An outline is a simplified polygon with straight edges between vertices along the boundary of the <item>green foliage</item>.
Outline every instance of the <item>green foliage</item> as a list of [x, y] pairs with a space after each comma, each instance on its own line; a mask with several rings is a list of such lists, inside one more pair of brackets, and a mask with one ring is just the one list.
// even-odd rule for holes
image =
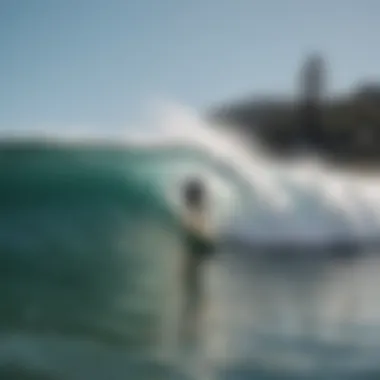
[[312, 104], [307, 104], [302, 99], [294, 104], [288, 101], [271, 101], [261, 102], [255, 101], [230, 106], [215, 113], [216, 118], [233, 125], [245, 134], [257, 137], [275, 153], [282, 153], [291, 151], [297, 148], [301, 142], [314, 146], [317, 134], [321, 140], [317, 148], [322, 153], [334, 160], [359, 162], [380, 163], [380, 85], [370, 84], [359, 88], [356, 92], [344, 98], [336, 98], [328, 101]]

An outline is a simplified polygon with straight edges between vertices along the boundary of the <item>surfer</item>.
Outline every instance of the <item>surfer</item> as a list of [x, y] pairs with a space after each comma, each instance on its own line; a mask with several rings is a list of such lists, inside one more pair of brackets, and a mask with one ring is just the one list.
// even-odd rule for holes
[[204, 262], [211, 256], [215, 249], [214, 242], [214, 236], [212, 232], [211, 225], [207, 208], [206, 190], [202, 181], [196, 178], [193, 178], [185, 183], [183, 190], [184, 211], [182, 220], [183, 226], [185, 251], [184, 264], [184, 278], [185, 304], [183, 320], [183, 331], [185, 343], [193, 345], [198, 339], [198, 335], [200, 332], [200, 325], [203, 307], [203, 300], [204, 288], [202, 270], [204, 266]]

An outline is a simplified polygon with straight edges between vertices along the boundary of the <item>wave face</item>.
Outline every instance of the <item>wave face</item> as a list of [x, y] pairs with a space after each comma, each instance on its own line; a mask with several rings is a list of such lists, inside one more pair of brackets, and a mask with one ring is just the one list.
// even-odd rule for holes
[[[0, 295], [2, 312], [0, 316], [0, 372], [9, 373], [10, 363], [16, 362], [58, 374], [68, 368], [78, 368], [66, 376], [71, 379], [82, 378], [107, 379], [111, 369], [117, 375], [133, 372], [136, 379], [169, 377], [184, 378], [185, 374], [173, 375], [175, 366], [180, 372], [189, 367], [193, 377], [202, 378], [183, 357], [177, 338], [182, 300], [180, 273], [183, 250], [178, 212], [180, 204], [178, 186], [189, 175], [197, 174], [206, 180], [210, 190], [211, 216], [220, 234], [220, 248], [215, 259], [204, 266], [209, 303], [203, 356], [230, 379], [276, 376], [277, 372], [288, 373], [291, 378], [336, 378], [357, 372], [362, 379], [366, 370], [377, 371], [380, 330], [380, 303], [375, 291], [380, 285], [376, 274], [380, 266], [377, 250], [379, 221], [377, 188], [379, 180], [333, 173], [316, 162], [278, 165], [265, 158], [264, 153], [247, 152], [239, 140], [204, 126], [199, 120], [190, 117], [185, 120], [176, 118], [168, 123], [188, 127], [149, 143], [76, 143], [58, 138], [50, 141], [2, 141], [0, 148]], [[169, 369], [158, 369], [158, 363], [170, 363]], [[124, 358], [140, 357], [131, 363]]]
[[[162, 350], [165, 324], [164, 314], [175, 305], [175, 292], [171, 291], [175, 271], [171, 270], [180, 252], [174, 217], [160, 195], [152, 179], [142, 175], [144, 165], [155, 160], [142, 153], [109, 147], [52, 146], [43, 144], [12, 143], [2, 145], [0, 153], [0, 253], [0, 289], [1, 307], [0, 328], [3, 335], [15, 334], [27, 336], [63, 336], [70, 341], [96, 342], [133, 351], [134, 356], [140, 351], [147, 355], [158, 349]], [[32, 347], [29, 341], [13, 354], [16, 362], [26, 346]], [[92, 355], [99, 356], [96, 350]]]

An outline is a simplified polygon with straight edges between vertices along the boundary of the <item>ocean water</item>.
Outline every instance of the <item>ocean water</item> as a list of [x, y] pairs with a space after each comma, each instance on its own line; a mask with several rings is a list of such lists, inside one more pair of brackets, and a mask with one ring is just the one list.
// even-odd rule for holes
[[[95, 379], [309, 379], [377, 379], [379, 375], [380, 319], [378, 234], [380, 202], [377, 178], [335, 172], [314, 159], [281, 165], [264, 158], [264, 154], [245, 150], [241, 142], [205, 126], [196, 118], [165, 122], [189, 126], [173, 139], [163, 138], [160, 143], [141, 144], [100, 142], [72, 142], [60, 138], [50, 139], [3, 140], [0, 145], [0, 378]], [[184, 251], [180, 218], [179, 185], [188, 175], [200, 175], [207, 183], [210, 193], [210, 216], [218, 232], [218, 248], [215, 256], [202, 265], [205, 299], [201, 337], [196, 347], [186, 347], [179, 338], [184, 297], [181, 273]]]

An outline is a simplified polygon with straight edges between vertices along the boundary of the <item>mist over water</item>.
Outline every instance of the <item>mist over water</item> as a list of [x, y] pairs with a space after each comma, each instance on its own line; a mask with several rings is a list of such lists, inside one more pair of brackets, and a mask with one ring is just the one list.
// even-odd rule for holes
[[[45, 352], [47, 345], [25, 336], [51, 333], [99, 341], [121, 340], [122, 352], [143, 352], [146, 356], [172, 363], [183, 372], [187, 370], [197, 379], [203, 378], [194, 368], [198, 366], [231, 378], [252, 378], [259, 370], [308, 375], [341, 374], [377, 367], [380, 338], [380, 301], [376, 294], [380, 281], [377, 274], [380, 267], [378, 248], [380, 213], [379, 178], [333, 170], [315, 157], [285, 164], [273, 161], [258, 144], [247, 146], [242, 137], [207, 123], [193, 111], [181, 106], [165, 105], [161, 110], [159, 121], [148, 133], [131, 134], [125, 132], [119, 137], [82, 133], [57, 135], [48, 139], [29, 135], [26, 142], [2, 143], [0, 162], [2, 205], [0, 244], [3, 273], [1, 279], [4, 314], [0, 322], [4, 333], [15, 332], [11, 355], [4, 344], [3, 352], [15, 358], [26, 355], [27, 348], [19, 349], [23, 340]], [[181, 355], [176, 335], [182, 295], [180, 269], [183, 252], [179, 222], [180, 202], [178, 188], [185, 177], [196, 174], [205, 180], [211, 193], [210, 212], [220, 237], [219, 251], [214, 259], [204, 265], [205, 289], [207, 295], [206, 316], [202, 343], [196, 353]], [[88, 363], [95, 363], [100, 351], [84, 349]], [[64, 357], [61, 344], [56, 343], [56, 349], [58, 357]], [[101, 379], [106, 378], [107, 359], [103, 363]], [[127, 370], [126, 365], [118, 364], [120, 373]], [[147, 378], [142, 373], [134, 378]]]

